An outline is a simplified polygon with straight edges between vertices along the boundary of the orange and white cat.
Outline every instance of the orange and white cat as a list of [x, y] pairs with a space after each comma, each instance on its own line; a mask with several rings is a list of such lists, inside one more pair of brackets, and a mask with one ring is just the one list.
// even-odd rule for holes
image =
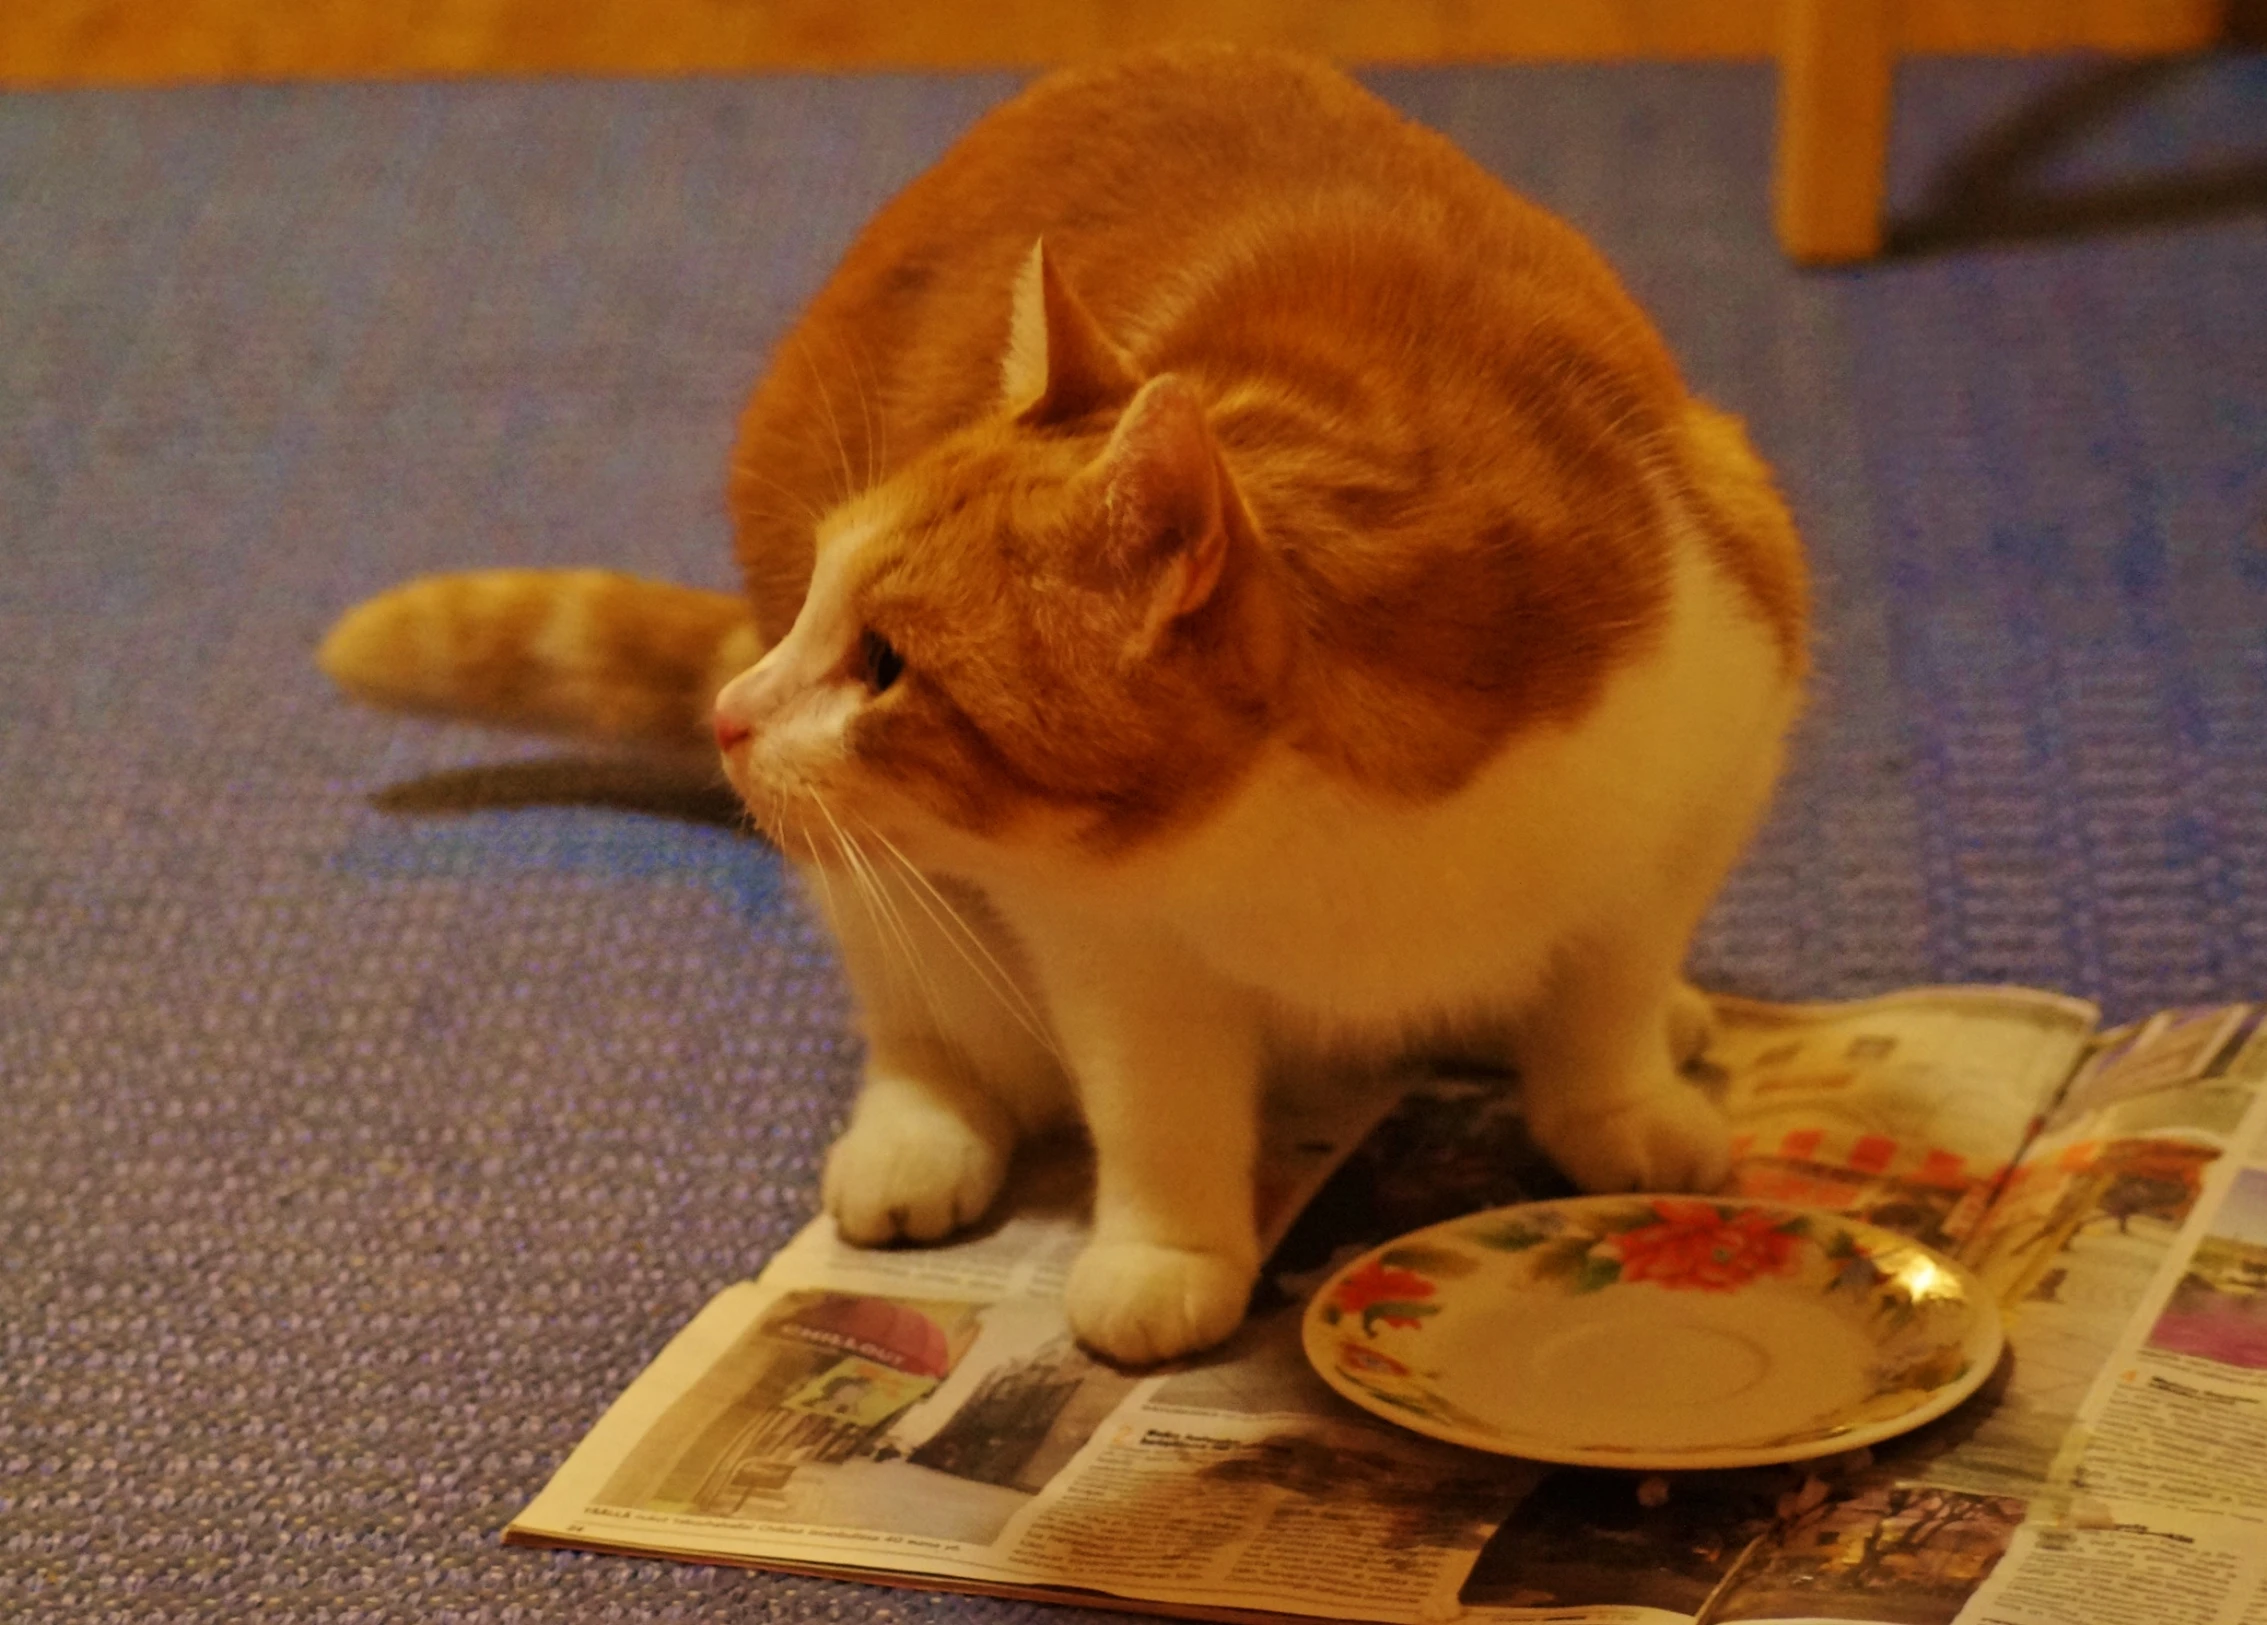
[[825, 1170], [825, 1206], [855, 1242], [937, 1239], [986, 1211], [1018, 1139], [1052, 1121], [1082, 1120], [1098, 1154], [1093, 1236], [1067, 1288], [1074, 1329], [1103, 1354], [1142, 1363], [1206, 1346], [1236, 1326], [1257, 1267], [1252, 1173], [1260, 1092], [1314, 1064], [1452, 1044], [1515, 1056], [1538, 1141], [1586, 1188], [1711, 1187], [1727, 1169], [1724, 1125], [1677, 1069], [1706, 1022], [1679, 970], [1690, 935], [1765, 806], [1805, 675], [1806, 574], [1790, 519], [1736, 422], [1691, 398], [1650, 326], [1578, 236], [1325, 67], [1274, 55], [1192, 48], [1049, 78], [990, 115], [873, 221], [781, 348], [743, 417], [731, 491], [747, 601], [592, 572], [499, 572], [416, 582], [351, 613], [322, 654], [344, 685], [378, 701], [603, 735], [685, 740], [710, 727], [748, 810], [813, 881], [864, 1014], [865, 1087]]

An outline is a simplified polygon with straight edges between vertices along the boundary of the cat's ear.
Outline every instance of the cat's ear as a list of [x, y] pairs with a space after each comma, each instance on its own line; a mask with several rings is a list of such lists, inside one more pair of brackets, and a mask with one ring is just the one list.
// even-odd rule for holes
[[1104, 513], [1106, 564], [1118, 578], [1142, 583], [1148, 595], [1143, 642], [1152, 642], [1166, 625], [1203, 607], [1219, 586], [1241, 527], [1241, 509], [1196, 391], [1182, 378], [1168, 373], [1143, 385], [1121, 417], [1101, 457], [1087, 474], [1100, 491]]
[[1132, 398], [1142, 381], [1131, 360], [1107, 336], [1061, 276], [1041, 241], [1035, 243], [1016, 280], [1008, 349], [1002, 365], [1003, 403], [1027, 424], [1042, 425], [1066, 421], [1103, 408], [1120, 406]]

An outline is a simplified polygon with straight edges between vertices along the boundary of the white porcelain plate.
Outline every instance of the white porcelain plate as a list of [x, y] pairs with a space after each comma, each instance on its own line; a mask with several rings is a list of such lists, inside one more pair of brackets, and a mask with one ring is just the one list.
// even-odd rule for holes
[[2003, 1346], [1998, 1313], [1987, 1293], [1964, 1268], [1897, 1233], [1830, 1213], [1756, 1202], [1675, 1196], [1610, 1196], [1524, 1204], [1431, 1226], [1371, 1252], [1338, 1272], [1309, 1304], [1303, 1327], [1306, 1355], [1325, 1381], [1355, 1404], [1426, 1435], [1479, 1449], [1562, 1463], [1647, 1469], [1717, 1468], [1794, 1460], [1856, 1448], [1910, 1429], [1950, 1409], [1988, 1377]]

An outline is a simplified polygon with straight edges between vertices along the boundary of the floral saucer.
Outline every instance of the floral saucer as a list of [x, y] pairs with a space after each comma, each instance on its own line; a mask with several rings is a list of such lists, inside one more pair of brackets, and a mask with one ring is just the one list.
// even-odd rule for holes
[[1353, 1403], [1424, 1434], [1474, 1448], [1555, 1462], [1652, 1470], [1743, 1466], [1827, 1455], [1873, 1443], [1940, 1415], [1976, 1389], [1994, 1367], [2003, 1339], [1992, 1299], [1965, 1268], [1894, 1232], [1825, 1212], [1753, 1202], [1677, 1196], [1609, 1196], [1524, 1204], [1434, 1225], [1375, 1250], [1340, 1270], [1310, 1302], [1303, 1324], [1305, 1353], [1324, 1380]]

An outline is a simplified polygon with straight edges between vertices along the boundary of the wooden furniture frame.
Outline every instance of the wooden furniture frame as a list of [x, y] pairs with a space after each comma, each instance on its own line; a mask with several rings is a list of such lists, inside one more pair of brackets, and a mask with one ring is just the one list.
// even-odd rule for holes
[[1948, 12], [1940, 0], [1783, 0], [1777, 51], [1780, 71], [1778, 140], [1774, 179], [1774, 220], [1781, 247], [1800, 264], [1831, 264], [1865, 260], [1881, 252], [1895, 62], [1901, 50], [2035, 50], [2086, 47], [2144, 54], [2202, 49], [2220, 41], [2234, 12], [2224, 5], [2058, 0], [2029, 6], [1978, 0], [1962, 15]]
[[6, 0], [0, 7], [0, 90], [280, 79], [1038, 66], [1176, 39], [1211, 38], [1300, 47], [1352, 63], [1548, 60], [1777, 58], [1783, 73], [1774, 207], [1780, 240], [1792, 258], [1812, 264], [1862, 259], [1879, 252], [1894, 65], [1900, 55], [2074, 50], [2148, 54], [2206, 49], [2261, 0], [418, 0], [172, 0]]
[[1787, 0], [1779, 62], [1779, 127], [1774, 182], [1775, 225], [1782, 248], [1800, 263], [1832, 263], [1870, 258], [1881, 249], [1895, 54], [1891, 0]]

